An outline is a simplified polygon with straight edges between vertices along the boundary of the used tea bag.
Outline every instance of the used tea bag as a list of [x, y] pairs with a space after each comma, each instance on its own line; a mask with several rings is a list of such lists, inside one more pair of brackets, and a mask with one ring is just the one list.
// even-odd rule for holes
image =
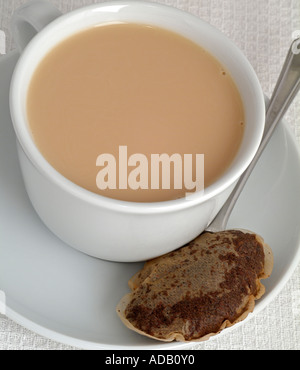
[[260, 299], [266, 290], [260, 281], [271, 275], [273, 264], [273, 255], [271, 249], [260, 236], [250, 232], [241, 230], [229, 230], [216, 233], [204, 233], [187, 245], [173, 252], [147, 262], [142, 270], [135, 275], [129, 282], [132, 292], [123, 297], [117, 307], [117, 312], [121, 319], [127, 327], [143, 335], [162, 341], [202, 341], [241, 321], [254, 309], [255, 300]]

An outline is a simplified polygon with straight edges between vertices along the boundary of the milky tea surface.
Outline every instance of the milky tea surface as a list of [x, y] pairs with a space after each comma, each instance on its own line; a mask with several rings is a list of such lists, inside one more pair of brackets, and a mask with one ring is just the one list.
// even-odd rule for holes
[[[33, 77], [28, 91], [27, 108], [28, 119], [33, 137], [42, 154], [57, 171], [76, 184], [92, 192], [116, 199], [139, 202], [150, 202], [170, 200], [185, 196], [187, 190], [183, 184], [182, 189], [174, 189], [175, 164], [170, 160], [170, 189], [151, 189], [151, 154], [180, 154], [184, 166], [184, 154], [192, 154], [194, 159], [192, 175], [196, 176], [195, 162], [196, 154], [204, 154], [204, 182], [205, 188], [218, 179], [231, 164], [240, 146], [244, 131], [244, 110], [240, 95], [231, 77], [218, 61], [206, 51], [188, 39], [161, 28], [144, 25], [123, 23], [94, 27], [81, 32], [64, 41], [53, 49], [40, 64]], [[143, 154], [148, 160], [147, 171], [138, 169], [140, 162], [121, 170], [128, 175], [135, 170], [135, 183], [143, 183], [142, 189], [119, 189], [120, 146], [126, 146], [128, 159], [136, 153]], [[107, 152], [116, 159], [115, 170], [116, 189], [99, 190], [96, 179], [107, 163], [97, 167], [97, 157]], [[184, 177], [184, 168], [176, 174]], [[122, 158], [123, 164], [128, 165], [127, 159]]]

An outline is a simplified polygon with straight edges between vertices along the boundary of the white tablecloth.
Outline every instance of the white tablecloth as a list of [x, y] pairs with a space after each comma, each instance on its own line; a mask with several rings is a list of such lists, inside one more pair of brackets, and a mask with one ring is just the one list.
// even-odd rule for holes
[[[300, 30], [300, 0], [159, 0], [159, 2], [174, 6], [194, 14], [207, 21], [221, 30], [238, 45], [248, 58], [255, 70], [265, 93], [270, 97], [291, 41], [293, 31]], [[192, 349], [287, 349], [300, 349], [300, 265], [282, 291], [271, 304], [248, 322], [227, 334], [211, 341], [195, 345]], [[72, 348], [52, 341], [35, 334], [13, 322], [0, 314], [0, 350], [32, 350], [43, 349], [48, 350]], [[6, 47], [8, 52], [14, 48], [9, 29], [11, 16], [17, 7], [27, 2], [27, 0], [0, 0], [0, 29], [6, 33]], [[300, 144], [300, 96], [298, 96], [287, 114], [286, 118], [293, 130]], [[81, 6], [102, 1], [92, 0], [49, 0], [54, 4], [64, 13]]]

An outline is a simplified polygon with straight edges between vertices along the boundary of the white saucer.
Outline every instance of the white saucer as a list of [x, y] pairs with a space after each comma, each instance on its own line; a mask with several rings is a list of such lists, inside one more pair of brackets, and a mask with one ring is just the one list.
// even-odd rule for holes
[[[177, 343], [164, 344], [138, 335], [126, 329], [115, 314], [115, 307], [121, 297], [128, 292], [127, 281], [142, 265], [113, 263], [98, 260], [75, 251], [58, 240], [41, 222], [31, 206], [25, 192], [17, 159], [15, 137], [11, 123], [9, 111], [8, 94], [11, 75], [17, 60], [17, 53], [12, 53], [0, 59], [0, 248], [0, 289], [6, 293], [7, 316], [18, 323], [44, 336], [69, 345], [87, 349], [181, 349], [188, 345]], [[264, 297], [257, 302], [253, 315], [260, 311], [277, 295], [289, 278], [300, 260], [300, 158], [297, 144], [291, 132], [283, 123], [277, 130], [250, 179], [232, 215], [228, 227], [249, 229], [261, 234], [274, 251], [275, 263], [273, 275], [264, 282], [267, 290]], [[226, 335], [230, 329], [226, 329], [220, 335]]]

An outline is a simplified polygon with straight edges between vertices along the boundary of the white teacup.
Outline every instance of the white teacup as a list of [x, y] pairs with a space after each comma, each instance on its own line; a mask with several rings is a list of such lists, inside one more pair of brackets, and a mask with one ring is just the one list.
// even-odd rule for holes
[[[174, 8], [154, 3], [135, 1], [121, 1], [92, 5], [62, 16], [52, 5], [46, 2], [34, 1], [19, 9], [13, 17], [13, 30], [16, 42], [22, 54], [18, 63], [12, 80], [10, 100], [11, 113], [17, 138], [19, 159], [27, 192], [35, 209], [43, 221], [58, 237], [71, 246], [89, 255], [108, 260], [129, 262], [149, 259], [171, 251], [189, 242], [203, 231], [216, 215], [232, 191], [237, 180], [247, 167], [256, 153], [263, 133], [265, 114], [264, 97], [257, 78], [250, 64], [237, 47], [219, 31], [192, 15]], [[65, 38], [91, 26], [113, 21], [121, 21], [154, 25], [174, 31], [196, 42], [217, 58], [229, 72], [237, 85], [245, 108], [245, 133], [240, 149], [232, 164], [222, 177], [200, 194], [188, 200], [182, 199], [157, 203], [138, 203], [113, 200], [90, 192], [72, 183], [55, 170], [43, 157], [34, 142], [30, 132], [26, 116], [26, 97], [30, 81], [37, 67], [46, 54]]]

